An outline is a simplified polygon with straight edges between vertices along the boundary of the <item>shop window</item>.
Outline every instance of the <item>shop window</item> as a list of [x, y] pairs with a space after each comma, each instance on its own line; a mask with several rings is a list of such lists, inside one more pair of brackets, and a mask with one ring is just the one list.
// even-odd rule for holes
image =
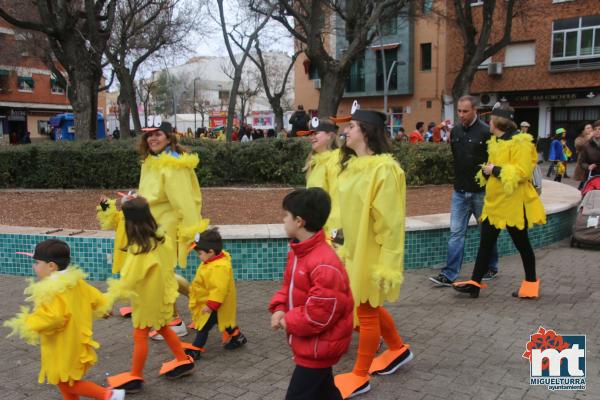
[[[390, 90], [397, 90], [397, 67], [398, 48], [392, 48], [390, 49], [385, 49], [384, 51], [385, 55], [386, 71], [387, 74], [389, 74], [392, 66], [396, 60], [396, 66], [395, 64], [394, 69], [391, 73], [391, 77], [388, 88]], [[384, 77], [383, 68], [382, 55], [382, 51], [378, 50], [376, 52], [376, 91], [383, 91], [386, 77]]]
[[348, 76], [346, 84], [346, 92], [365, 92], [365, 79], [364, 58], [364, 54], [354, 61], [351, 67], [349, 76]]
[[25, 77], [19, 76], [17, 81], [18, 85], [18, 90], [24, 92], [33, 92], [34, 86], [34, 81], [32, 77]]
[[553, 110], [553, 112], [555, 121], [567, 121], [568, 119], [568, 109], [566, 108], [557, 108]]
[[585, 114], [584, 119], [588, 121], [595, 121], [599, 119], [600, 119], [600, 108], [598, 107], [590, 107], [585, 109]]

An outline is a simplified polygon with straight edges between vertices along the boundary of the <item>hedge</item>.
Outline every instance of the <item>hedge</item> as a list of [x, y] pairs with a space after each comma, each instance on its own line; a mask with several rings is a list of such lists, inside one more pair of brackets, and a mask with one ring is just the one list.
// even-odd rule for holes
[[[111, 141], [45, 142], [36, 144], [0, 147], [0, 187], [47, 188], [128, 188], [137, 186], [140, 172], [135, 140], [115, 140]], [[202, 186], [255, 185], [304, 185], [305, 179], [301, 170], [310, 149], [309, 143], [301, 139], [278, 140], [274, 139], [256, 141], [245, 143], [228, 143], [184, 138], [183, 143], [191, 152], [199, 153], [200, 163], [196, 171]], [[403, 143], [394, 145], [394, 153], [405, 171], [408, 185], [443, 184], [451, 182], [453, 177], [452, 159], [449, 146], [426, 143], [415, 145]]]

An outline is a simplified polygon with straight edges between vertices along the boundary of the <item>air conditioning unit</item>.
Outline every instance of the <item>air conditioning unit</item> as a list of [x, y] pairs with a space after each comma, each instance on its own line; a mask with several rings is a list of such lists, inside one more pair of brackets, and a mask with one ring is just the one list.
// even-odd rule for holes
[[503, 68], [503, 64], [499, 62], [495, 62], [497, 63], [489, 63], [487, 67], [488, 75], [493, 76], [497, 76], [502, 75]]
[[497, 101], [497, 95], [495, 94], [489, 94], [485, 93], [487, 94], [481, 94], [479, 97], [479, 102], [480, 106], [489, 107], [493, 106]]
[[313, 80], [314, 85], [315, 89], [321, 89], [321, 79], [317, 79]]

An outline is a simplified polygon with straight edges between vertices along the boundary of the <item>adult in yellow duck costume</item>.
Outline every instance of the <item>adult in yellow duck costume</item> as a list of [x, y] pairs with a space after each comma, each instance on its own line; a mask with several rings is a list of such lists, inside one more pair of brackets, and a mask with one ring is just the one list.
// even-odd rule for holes
[[513, 296], [523, 298], [539, 298], [540, 282], [536, 275], [535, 256], [528, 237], [527, 229], [537, 224], [546, 224], [546, 215], [543, 205], [532, 183], [532, 174], [537, 162], [537, 154], [531, 134], [517, 132], [514, 120], [514, 109], [505, 103], [493, 108], [490, 126], [493, 136], [488, 142], [489, 161], [475, 177], [481, 185], [486, 187], [483, 210], [481, 216], [481, 235], [480, 244], [471, 280], [454, 283], [454, 288], [460, 292], [467, 293], [472, 297], [478, 297], [481, 288], [486, 286], [481, 284], [482, 276], [487, 272], [492, 250], [502, 229], [506, 228], [521, 256], [525, 272], [525, 278], [522, 282], [519, 290], [513, 293]]
[[319, 187], [325, 190], [329, 195], [331, 199], [331, 211], [328, 219], [323, 229], [328, 238], [333, 238], [341, 226], [340, 222], [339, 207], [339, 198], [337, 186], [337, 181], [340, 170], [340, 153], [337, 134], [338, 126], [329, 120], [320, 120], [315, 117], [311, 123], [311, 131], [310, 141], [312, 150], [307, 159], [304, 170], [306, 173], [306, 188]]
[[[390, 374], [412, 359], [413, 355], [398, 333], [391, 315], [383, 307], [385, 301], [397, 301], [403, 278], [405, 202], [405, 173], [391, 154], [392, 148], [390, 140], [385, 130], [386, 115], [375, 111], [355, 110], [346, 132], [346, 140], [341, 149], [341, 172], [338, 178], [340, 212], [344, 241], [339, 253], [348, 272], [360, 327], [357, 357], [352, 372], [335, 376], [335, 383], [344, 398], [370, 391], [369, 374]], [[379, 357], [375, 356], [382, 336], [388, 348]]]

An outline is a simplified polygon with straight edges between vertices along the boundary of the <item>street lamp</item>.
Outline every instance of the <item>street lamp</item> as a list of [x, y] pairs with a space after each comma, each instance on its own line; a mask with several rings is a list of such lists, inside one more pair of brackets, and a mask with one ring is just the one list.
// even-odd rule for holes
[[196, 77], [193, 81], [193, 101], [194, 121], [194, 135], [196, 131], [197, 130], [196, 119], [196, 81], [200, 79], [201, 78]]

